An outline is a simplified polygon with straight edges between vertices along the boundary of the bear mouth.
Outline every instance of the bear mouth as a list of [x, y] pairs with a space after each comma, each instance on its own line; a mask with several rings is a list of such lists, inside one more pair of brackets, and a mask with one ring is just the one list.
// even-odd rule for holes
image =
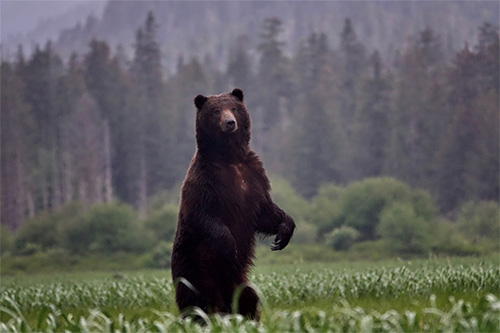
[[230, 119], [225, 121], [221, 124], [221, 128], [223, 132], [227, 133], [231, 133], [235, 132], [238, 128], [236, 121], [232, 119]]

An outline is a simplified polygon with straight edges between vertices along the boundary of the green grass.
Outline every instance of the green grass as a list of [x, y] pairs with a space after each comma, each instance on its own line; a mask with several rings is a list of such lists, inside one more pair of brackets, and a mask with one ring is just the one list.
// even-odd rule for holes
[[312, 263], [258, 266], [254, 269], [251, 280], [262, 296], [262, 313], [260, 323], [248, 321], [237, 315], [213, 316], [200, 315], [206, 323], [181, 318], [175, 305], [173, 288], [168, 270], [156, 270], [115, 273], [108, 272], [86, 273], [46, 274], [4, 277], [1, 286], [0, 331], [122, 331], [127, 332], [148, 331], [181, 332], [199, 330], [219, 332], [246, 331], [252, 332], [361, 331], [500, 331], [500, 270], [497, 257], [486, 258], [436, 259], [406, 261], [398, 260], [374, 262], [343, 262], [326, 264]]

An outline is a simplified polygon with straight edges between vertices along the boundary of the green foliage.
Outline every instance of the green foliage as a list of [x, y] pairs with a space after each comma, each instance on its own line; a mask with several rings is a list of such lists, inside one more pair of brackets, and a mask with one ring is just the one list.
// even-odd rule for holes
[[271, 193], [273, 201], [291, 216], [295, 219], [300, 220], [305, 219], [306, 212], [309, 204], [303, 197], [298, 194], [288, 181], [280, 177], [271, 176], [271, 183], [272, 189]]
[[482, 244], [487, 243], [498, 251], [499, 247], [500, 225], [500, 212], [498, 204], [492, 201], [486, 202], [469, 202], [463, 205], [458, 216], [457, 221], [459, 228], [463, 233], [466, 238], [475, 244]]
[[407, 201], [411, 199], [411, 190], [409, 186], [397, 180], [390, 178], [370, 178], [364, 180], [351, 183], [345, 190], [340, 198], [341, 214], [339, 218], [339, 225], [346, 225], [357, 229], [360, 233], [362, 239], [372, 240], [376, 238], [376, 228], [380, 220], [380, 215], [384, 208], [391, 205], [394, 201]]
[[155, 243], [162, 241], [165, 242], [173, 242], [174, 237], [177, 225], [178, 210], [178, 206], [170, 204], [167, 204], [157, 210], [150, 212], [149, 216], [143, 221], [143, 225], [146, 230], [150, 232], [153, 239]]
[[[432, 227], [432, 231], [429, 236], [431, 241], [431, 251], [436, 254], [456, 256], [475, 256], [480, 255], [482, 251], [476, 246], [471, 243], [458, 229], [456, 223], [450, 222], [442, 219], [437, 221]], [[483, 251], [486, 253], [492, 253], [489, 251]]]
[[0, 253], [2, 256], [11, 251], [13, 246], [14, 239], [11, 231], [4, 224], [0, 224]]
[[320, 187], [317, 195], [311, 199], [307, 219], [312, 223], [318, 227], [318, 231], [320, 235], [327, 231], [340, 226], [341, 208], [339, 199], [342, 195], [344, 189], [331, 183], [327, 183]]
[[127, 273], [110, 275], [81, 274], [62, 280], [60, 275], [41, 283], [39, 279], [23, 282], [23, 278], [3, 285], [0, 291], [0, 331], [121, 331], [125, 332], [152, 331], [179, 332], [205, 331], [228, 332], [301, 332], [306, 331], [359, 332], [472, 331], [495, 332], [500, 324], [500, 303], [498, 293], [500, 271], [493, 259], [468, 259], [464, 260], [431, 260], [411, 262], [392, 261], [373, 264], [366, 262], [356, 265], [341, 263], [326, 265], [286, 265], [265, 267], [254, 273], [252, 280], [263, 302], [260, 322], [251, 321], [234, 314], [210, 315], [197, 311], [200, 321], [179, 315], [175, 305], [174, 286], [167, 271]]
[[86, 253], [90, 252], [105, 253], [110, 253], [120, 251], [142, 251], [148, 246], [148, 240], [144, 238], [144, 234], [140, 228], [134, 212], [130, 207], [123, 204], [115, 203], [92, 206], [88, 211], [78, 216], [61, 226], [61, 230], [64, 238], [64, 247], [73, 253]]
[[393, 203], [382, 211], [380, 218], [380, 223], [377, 227], [377, 232], [383, 237], [389, 240], [394, 249], [406, 253], [422, 253], [428, 248], [428, 236], [430, 233], [430, 221], [418, 216], [413, 206], [408, 203]]
[[14, 254], [25, 255], [29, 255], [37, 252], [41, 250], [45, 250], [56, 247], [59, 240], [57, 227], [58, 229], [57, 221], [55, 221], [52, 214], [48, 212], [45, 212], [25, 222], [17, 233], [14, 244]]
[[162, 269], [170, 268], [171, 261], [172, 247], [172, 243], [164, 242], [160, 242], [152, 251], [152, 266], [155, 268], [164, 268]]
[[288, 181], [279, 177], [271, 177], [272, 181], [272, 197], [274, 201], [279, 206], [291, 216], [293, 217], [296, 223], [296, 229], [291, 242], [296, 243], [311, 243], [315, 241], [317, 232], [317, 226], [308, 222], [307, 213], [309, 209], [309, 203], [295, 191]]
[[359, 232], [351, 227], [345, 226], [341, 227], [333, 230], [325, 235], [325, 240], [327, 244], [328, 244], [336, 250], [345, 251], [349, 249], [352, 245], [359, 237]]

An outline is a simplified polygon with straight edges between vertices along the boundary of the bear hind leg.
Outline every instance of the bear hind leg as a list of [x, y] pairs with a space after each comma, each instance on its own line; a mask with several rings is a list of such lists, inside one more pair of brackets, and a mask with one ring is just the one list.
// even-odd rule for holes
[[238, 300], [238, 313], [250, 319], [259, 321], [260, 317], [260, 312], [258, 308], [259, 302], [259, 298], [254, 288], [248, 285], [242, 290]]

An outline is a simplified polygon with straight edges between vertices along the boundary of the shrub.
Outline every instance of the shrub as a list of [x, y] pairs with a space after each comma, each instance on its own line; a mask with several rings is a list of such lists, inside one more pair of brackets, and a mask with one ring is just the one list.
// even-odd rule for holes
[[13, 248], [14, 254], [29, 255], [40, 251], [44, 251], [63, 246], [64, 241], [60, 231], [61, 227], [69, 222], [84, 213], [84, 206], [77, 202], [70, 202], [55, 210], [47, 212], [43, 212], [25, 221], [15, 236]]
[[21, 226], [16, 235], [13, 250], [14, 254], [23, 255], [30, 255], [40, 251], [44, 251], [57, 246], [60, 245], [59, 241], [58, 228], [57, 223], [54, 219], [54, 215], [48, 212], [44, 212], [28, 220]]
[[475, 244], [481, 245], [486, 251], [499, 250], [500, 216], [500, 212], [498, 204], [492, 201], [470, 202], [463, 205], [458, 216], [457, 221], [458, 228], [468, 240]]
[[429, 239], [430, 225], [429, 221], [417, 215], [412, 204], [408, 203], [395, 203], [390, 206], [385, 208], [381, 214], [380, 219], [380, 223], [377, 228], [379, 235], [389, 240], [395, 250], [407, 253], [421, 253], [429, 248]]
[[459, 232], [456, 224], [445, 220], [437, 220], [435, 224], [433, 224], [432, 231], [429, 235], [431, 239], [431, 251], [437, 254], [442, 254], [456, 256], [468, 256], [480, 254], [480, 250], [475, 246]]
[[297, 221], [305, 220], [306, 212], [308, 208], [308, 202], [295, 191], [288, 181], [278, 177], [272, 177], [272, 190], [271, 194], [274, 201], [278, 205], [291, 216]]
[[272, 177], [272, 197], [276, 204], [282, 208], [282, 209], [295, 219], [296, 227], [291, 243], [310, 243], [315, 241], [317, 233], [317, 227], [308, 222], [306, 217], [309, 207], [309, 203], [293, 189], [289, 182], [279, 177]]
[[340, 251], [344, 251], [348, 250], [351, 246], [359, 237], [359, 232], [351, 227], [346, 226], [342, 226], [342, 227], [335, 229], [326, 235], [325, 236], [326, 243], [332, 247], [336, 250]]
[[355, 182], [348, 186], [340, 198], [341, 214], [339, 224], [343, 224], [357, 229], [360, 233], [361, 239], [366, 240], [371, 240], [376, 239], [376, 229], [380, 219], [380, 215], [384, 208], [391, 205], [394, 201], [407, 201], [411, 200], [411, 190], [409, 186], [402, 182], [391, 178], [370, 178], [361, 181]]
[[310, 206], [308, 211], [307, 220], [318, 227], [318, 238], [321, 239], [323, 234], [327, 231], [340, 226], [341, 208], [339, 204], [339, 199], [343, 192], [343, 188], [331, 183], [328, 183], [321, 186], [316, 196], [312, 198]]
[[3, 224], [0, 224], [0, 255], [4, 255], [8, 253], [12, 250], [14, 238], [12, 233], [8, 227]]
[[176, 229], [178, 212], [178, 207], [174, 205], [170, 204], [166, 204], [160, 208], [150, 213], [148, 217], [142, 222], [146, 230], [152, 235], [155, 244], [161, 241], [169, 242], [173, 242], [174, 237]]
[[161, 242], [153, 249], [152, 254], [152, 264], [154, 268], [170, 268], [171, 261], [172, 247], [172, 243], [164, 242], [165, 241]]
[[317, 227], [314, 225], [310, 223], [300, 221], [296, 221], [296, 228], [294, 232], [293, 238], [291, 240], [292, 243], [301, 244], [314, 243], [316, 239], [317, 235]]
[[144, 234], [138, 224], [133, 210], [127, 205], [115, 203], [111, 203], [92, 206], [89, 211], [71, 220], [67, 223], [61, 226], [64, 239], [64, 246], [73, 253], [84, 253], [88, 252], [109, 253], [120, 251], [137, 252], [143, 251], [147, 246], [147, 239], [144, 238]]

